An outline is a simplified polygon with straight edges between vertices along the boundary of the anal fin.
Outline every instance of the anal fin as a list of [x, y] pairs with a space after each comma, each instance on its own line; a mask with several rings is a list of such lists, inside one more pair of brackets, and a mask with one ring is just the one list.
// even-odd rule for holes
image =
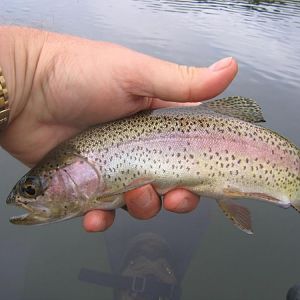
[[251, 216], [249, 211], [247, 208], [232, 202], [230, 199], [224, 198], [226, 199], [221, 199], [217, 200], [218, 204], [226, 216], [232, 221], [234, 225], [240, 229], [248, 234], [253, 234], [251, 220]]
[[300, 205], [299, 201], [295, 202], [292, 202], [291, 206], [297, 211], [300, 213]]

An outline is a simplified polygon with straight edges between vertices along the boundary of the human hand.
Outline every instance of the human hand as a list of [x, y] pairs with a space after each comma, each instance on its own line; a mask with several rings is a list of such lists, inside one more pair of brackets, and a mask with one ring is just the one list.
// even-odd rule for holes
[[[181, 66], [145, 55], [111, 43], [92, 41], [64, 35], [16, 27], [0, 27], [0, 63], [6, 78], [9, 93], [10, 115], [9, 126], [1, 133], [0, 140], [1, 146], [18, 159], [29, 166], [35, 165], [44, 155], [58, 144], [92, 125], [124, 117], [145, 109], [180, 105], [212, 98], [224, 90], [233, 79], [237, 71], [237, 63], [231, 58], [225, 59], [208, 68], [200, 68]], [[160, 198], [150, 184], [126, 193], [124, 197], [129, 213], [137, 218], [146, 219], [156, 215], [161, 206]], [[198, 202], [198, 197], [183, 189], [177, 189], [165, 194], [163, 204], [166, 209], [175, 212], [188, 212], [195, 208]], [[83, 225], [87, 231], [103, 231], [112, 224], [115, 212], [96, 210], [85, 214]]]

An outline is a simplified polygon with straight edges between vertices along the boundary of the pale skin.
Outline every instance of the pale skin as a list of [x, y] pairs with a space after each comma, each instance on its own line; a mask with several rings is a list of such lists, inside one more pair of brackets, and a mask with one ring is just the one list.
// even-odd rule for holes
[[[223, 91], [233, 79], [237, 72], [237, 65], [233, 58], [226, 58], [207, 68], [198, 68], [179, 65], [142, 54], [115, 44], [94, 41], [26, 28], [0, 26], [0, 65], [5, 76], [9, 93], [10, 117], [8, 126], [0, 135], [1, 146], [19, 160], [28, 166], [33, 166], [50, 150], [63, 141], [92, 125], [124, 117], [145, 109], [181, 105], [187, 105], [214, 97]], [[140, 219], [148, 219], [157, 214], [162, 204], [156, 192], [150, 184], [126, 193], [124, 197], [129, 214]], [[192, 211], [199, 202], [198, 196], [182, 189], [175, 189], [164, 195], [163, 207], [170, 211], [180, 213]], [[114, 211], [94, 210], [84, 216], [83, 225], [86, 230], [91, 232], [106, 230], [114, 221]]]

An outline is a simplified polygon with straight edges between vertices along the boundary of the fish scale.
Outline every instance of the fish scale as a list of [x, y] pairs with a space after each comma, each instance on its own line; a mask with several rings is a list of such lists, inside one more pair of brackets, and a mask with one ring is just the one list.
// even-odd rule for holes
[[[20, 186], [27, 183], [26, 178], [37, 178], [42, 192], [30, 198], [33, 213], [19, 218], [12, 218], [14, 223], [24, 224], [44, 223], [80, 215], [94, 208], [113, 209], [123, 205], [123, 193], [143, 185], [151, 183], [160, 195], [179, 187], [187, 189], [199, 195], [215, 198], [226, 215], [241, 229], [248, 233], [252, 232], [249, 211], [230, 199], [248, 198], [267, 201], [286, 207], [290, 205], [299, 210], [300, 205], [300, 156], [299, 148], [280, 135], [255, 123], [264, 121], [260, 108], [253, 99], [238, 97], [230, 97], [210, 101], [198, 106], [161, 109], [139, 113], [131, 117], [93, 127], [65, 142], [51, 152], [17, 184], [7, 201], [25, 207], [24, 202], [26, 195], [20, 193]], [[64, 185], [70, 195], [64, 200], [51, 183], [60, 175]], [[40, 202], [49, 208], [49, 203], [55, 213], [47, 217], [36, 211], [34, 204]], [[61, 203], [65, 203], [64, 209], [60, 209]], [[72, 213], [67, 212], [70, 205]]]
[[[296, 147], [280, 136], [264, 128], [228, 117], [220, 116], [209, 117], [210, 111], [198, 113], [196, 109], [191, 110], [178, 108], [173, 110], [171, 116], [166, 116], [164, 112], [157, 114], [145, 113], [137, 116], [133, 119], [126, 119], [117, 123], [109, 124], [100, 128], [96, 127], [87, 133], [83, 133], [78, 139], [82, 139], [82, 143], [78, 144], [77, 139], [73, 146], [79, 153], [100, 164], [106, 174], [116, 182], [116, 188], [129, 184], [130, 180], [134, 180], [135, 176], [119, 176], [129, 171], [133, 167], [146, 176], [159, 174], [163, 178], [171, 163], [171, 174], [178, 178], [184, 176], [184, 172], [189, 171], [192, 166], [197, 166], [193, 175], [199, 175], [201, 169], [207, 169], [212, 172], [206, 172], [207, 176], [213, 177], [217, 174], [221, 177], [233, 175], [237, 176], [241, 169], [252, 174], [251, 184], [257, 184], [262, 181], [273, 188], [278, 187], [289, 192], [290, 198], [293, 189], [299, 182], [299, 158]], [[268, 159], [258, 157], [264, 146], [268, 146]], [[251, 145], [249, 156], [241, 155], [245, 147], [245, 142]], [[239, 180], [243, 183], [250, 178], [242, 174], [239, 178], [234, 178], [235, 182]], [[209, 148], [209, 142], [203, 143], [203, 137], [210, 138], [213, 143]], [[151, 153], [147, 153], [150, 146], [145, 147], [145, 143], [153, 147]], [[180, 139], [179, 148], [173, 143]], [[223, 151], [212, 151], [211, 148], [219, 148]], [[183, 153], [193, 153], [193, 159], [189, 159], [191, 156]], [[107, 138], [103, 140], [104, 133], [109, 133]], [[287, 154], [292, 157], [288, 160], [284, 159]], [[152, 162], [143, 167], [146, 160]], [[125, 128], [124, 132], [120, 135], [121, 128]], [[186, 167], [179, 169], [184, 162]], [[139, 149], [133, 146], [139, 144]], [[153, 174], [152, 168], [157, 169]], [[92, 143], [86, 144], [89, 139]], [[234, 150], [236, 156], [231, 154]], [[215, 145], [217, 140], [220, 145]], [[118, 158], [123, 155], [123, 160]], [[78, 145], [85, 145], [79, 148]], [[93, 135], [93, 139], [88, 138]], [[182, 157], [187, 158], [182, 161]], [[144, 155], [145, 159], [141, 160]], [[161, 145], [159, 141], [163, 141]], [[116, 155], [120, 151], [120, 155]]]

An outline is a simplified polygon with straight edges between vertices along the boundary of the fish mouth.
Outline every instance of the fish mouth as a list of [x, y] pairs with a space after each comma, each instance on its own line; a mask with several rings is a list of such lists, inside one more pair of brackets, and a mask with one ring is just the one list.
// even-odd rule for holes
[[6, 202], [6, 204], [10, 206], [14, 206], [25, 210], [27, 212], [26, 213], [16, 216], [12, 216], [9, 220], [12, 224], [23, 225], [30, 225], [41, 224], [49, 222], [49, 209], [43, 206], [30, 203], [25, 204], [16, 199], [16, 193], [17, 187], [15, 186], [8, 196]]
[[19, 224], [23, 225], [24, 223], [24, 225], [28, 224], [29, 226], [29, 224], [33, 224], [32, 222], [28, 223], [28, 220], [31, 219], [31, 215], [30, 213], [26, 213], [18, 216], [13, 216], [8, 220], [13, 224]]
[[38, 215], [34, 213], [27, 213], [17, 216], [12, 216], [9, 220], [12, 224], [19, 225], [37, 225], [42, 224], [49, 223], [49, 217], [41, 215]]
[[9, 220], [12, 224], [21, 225], [36, 225], [45, 223], [49, 222], [49, 213], [48, 215], [49, 210], [47, 208], [43, 207], [29, 207], [29, 206], [22, 203], [11, 203], [9, 204], [14, 204], [16, 206], [26, 210], [27, 212], [23, 214], [16, 216], [12, 216]]

